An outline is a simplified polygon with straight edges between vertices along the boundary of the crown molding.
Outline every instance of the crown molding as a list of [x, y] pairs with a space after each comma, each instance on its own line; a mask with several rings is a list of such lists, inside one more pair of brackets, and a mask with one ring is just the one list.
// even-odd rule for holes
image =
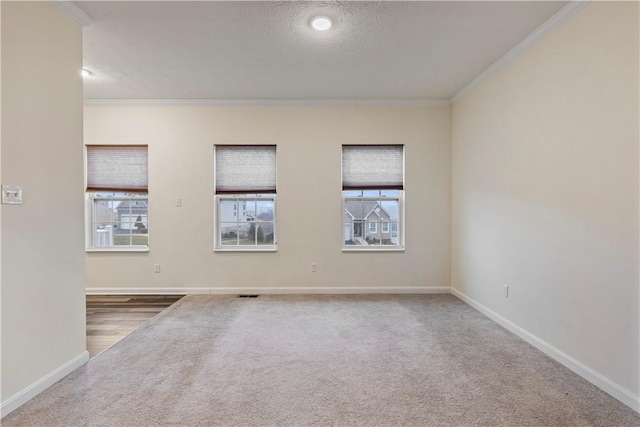
[[487, 79], [523, 53], [551, 32], [588, 5], [591, 0], [572, 0], [564, 7], [557, 12], [514, 47], [455, 94], [450, 100], [451, 104], [455, 104], [466, 96]]
[[79, 24], [84, 27], [92, 24], [96, 21], [92, 18], [71, 1], [69, 0], [50, 0], [54, 5], [60, 9], [72, 19]]
[[446, 99], [84, 99], [84, 106], [349, 106], [353, 107], [372, 106], [379, 106], [383, 107], [394, 106], [409, 107], [413, 106], [417, 107], [432, 106], [446, 106], [450, 105], [450, 100]]

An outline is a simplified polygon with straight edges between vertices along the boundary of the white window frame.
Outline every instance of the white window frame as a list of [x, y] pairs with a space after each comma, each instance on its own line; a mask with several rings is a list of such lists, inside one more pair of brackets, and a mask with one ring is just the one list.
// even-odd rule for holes
[[[216, 252], [273, 252], [277, 251], [277, 194], [267, 194], [218, 194], [214, 196], [214, 246], [213, 250]], [[222, 200], [233, 200], [237, 202], [243, 201], [266, 200], [273, 201], [274, 216], [273, 221], [263, 221], [257, 220], [251, 221], [257, 223], [264, 222], [273, 223], [274, 231], [273, 245], [222, 245], [221, 242], [220, 226], [219, 222], [220, 216], [220, 208]], [[239, 216], [236, 215], [236, 221], [238, 221]]]
[[345, 204], [348, 201], [369, 201], [378, 202], [387, 200], [391, 201], [398, 200], [398, 244], [396, 245], [371, 245], [367, 246], [359, 245], [345, 245], [343, 232], [341, 234], [342, 248], [342, 252], [401, 252], [405, 250], [405, 236], [404, 231], [405, 227], [404, 204], [404, 190], [398, 190], [398, 196], [345, 196], [343, 190], [342, 195], [341, 227], [344, 231], [345, 224], [344, 220]]
[[[94, 225], [96, 221], [96, 217], [95, 204], [96, 200], [103, 201], [116, 201], [139, 200], [143, 200], [147, 202], [147, 225], [149, 220], [148, 195], [147, 192], [137, 197], [123, 196], [97, 196], [97, 194], [110, 192], [105, 190], [98, 193], [94, 192], [89, 192], [85, 193], [85, 248], [86, 252], [149, 252], [149, 242], [150, 236], [147, 231], [147, 245], [126, 245], [96, 246], [94, 243]], [[118, 194], [118, 191], [113, 192]]]
[[[405, 251], [405, 246], [404, 182], [406, 153], [404, 144], [381, 144], [379, 149], [375, 145], [344, 144], [342, 148], [342, 181], [341, 240], [342, 252], [378, 252]], [[345, 245], [344, 230], [346, 230], [344, 218], [347, 201], [365, 201], [380, 202], [386, 200], [398, 202], [397, 235], [397, 245]], [[346, 196], [344, 191], [363, 191], [360, 196]], [[393, 190], [398, 191], [397, 196], [382, 195], [382, 191]], [[379, 191], [378, 196], [364, 196], [365, 191]], [[392, 150], [383, 154], [388, 154], [393, 161], [389, 163], [387, 156], [380, 156], [379, 150], [385, 151]], [[401, 150], [401, 159], [398, 158], [397, 150]], [[352, 222], [351, 231], [355, 230], [355, 222]], [[396, 164], [397, 159], [402, 161], [401, 165]], [[376, 233], [381, 229], [376, 225]], [[400, 166], [401, 170], [397, 167], [392, 167], [393, 165]], [[382, 216], [378, 222], [383, 222]]]
[[369, 232], [372, 233], [376, 233], [378, 232], [377, 227], [377, 222], [369, 222]]
[[387, 221], [383, 221], [382, 224], [381, 232], [384, 233], [388, 233], [390, 232], [389, 227], [389, 222]]

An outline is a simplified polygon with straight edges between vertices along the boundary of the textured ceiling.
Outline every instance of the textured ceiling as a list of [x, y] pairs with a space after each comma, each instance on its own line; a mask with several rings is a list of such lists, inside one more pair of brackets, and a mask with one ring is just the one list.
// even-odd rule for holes
[[[75, 3], [96, 22], [84, 28], [84, 66], [93, 73], [85, 82], [85, 99], [448, 99], [564, 6], [568, 2], [317, 2], [215, 2], [83, 1]], [[330, 15], [335, 23], [331, 30], [322, 33], [311, 29], [309, 19], [316, 14]]]

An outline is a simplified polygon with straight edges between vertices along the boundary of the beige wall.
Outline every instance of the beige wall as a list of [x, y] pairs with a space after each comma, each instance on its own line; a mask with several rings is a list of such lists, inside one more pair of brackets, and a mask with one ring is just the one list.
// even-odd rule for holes
[[[637, 398], [639, 387], [639, 308], [638, 265], [639, 176], [638, 3], [593, 3], [484, 83], [452, 108], [453, 200], [452, 287], [568, 355]], [[502, 297], [502, 284], [510, 285], [509, 298]]]
[[[269, 106], [259, 107], [161, 106], [119, 107], [85, 106], [85, 144], [149, 144], [150, 253], [87, 253], [88, 288], [247, 287], [449, 287], [450, 268], [450, 107], [387, 107]], [[341, 147], [343, 143], [406, 144], [406, 251], [402, 253], [342, 253], [341, 170]], [[274, 253], [213, 253], [213, 144], [277, 144], [278, 168], [278, 251]], [[153, 263], [161, 263], [161, 274], [153, 273]], [[311, 273], [312, 262], [318, 263], [318, 273]], [[175, 198], [182, 198], [182, 207], [175, 207]]]
[[85, 352], [84, 260], [83, 245], [83, 231], [77, 225], [83, 221], [82, 114], [82, 83], [79, 74], [82, 64], [81, 28], [49, 2], [3, 2], [1, 19], [2, 95], [1, 161], [2, 183], [22, 186], [24, 202], [21, 206], [2, 205], [1, 266], [2, 301], [1, 312], [1, 400], [3, 405], [29, 386]]

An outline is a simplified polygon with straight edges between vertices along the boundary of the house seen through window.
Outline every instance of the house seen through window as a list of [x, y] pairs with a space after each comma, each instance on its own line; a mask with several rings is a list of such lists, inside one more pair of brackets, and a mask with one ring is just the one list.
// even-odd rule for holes
[[146, 194], [124, 193], [112, 193], [99, 192], [91, 194], [93, 209], [93, 247], [125, 246], [148, 246], [148, 198]]
[[[218, 196], [218, 207], [219, 247], [248, 246], [273, 246], [275, 234], [275, 201], [272, 194], [249, 194], [243, 195], [239, 194], [232, 196]], [[240, 215], [236, 215], [236, 211], [240, 212]], [[242, 209], [237, 209], [238, 205]]]
[[149, 212], [147, 186], [147, 146], [87, 146], [87, 181], [88, 219], [87, 248], [94, 250], [147, 250], [149, 242]]

